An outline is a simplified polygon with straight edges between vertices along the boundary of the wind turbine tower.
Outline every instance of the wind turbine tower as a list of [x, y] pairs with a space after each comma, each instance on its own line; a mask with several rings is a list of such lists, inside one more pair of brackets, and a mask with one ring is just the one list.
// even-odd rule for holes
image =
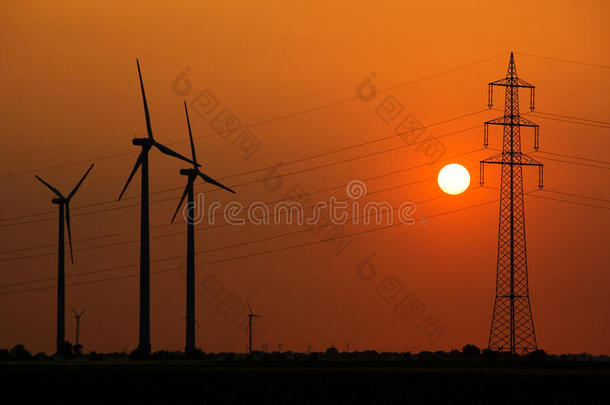
[[252, 354], [252, 326], [253, 318], [260, 317], [262, 317], [262, 315], [256, 314], [254, 314], [250, 305], [248, 301], [248, 305], [249, 311], [248, 317], [249, 341], [248, 350], [249, 348], [249, 354]]
[[73, 312], [76, 322], [76, 328], [75, 341], [75, 345], [78, 345], [79, 343], [80, 323], [80, 319], [85, 312], [86, 312], [86, 308], [84, 308], [80, 313], [76, 312], [73, 308], [72, 311]]
[[145, 354], [150, 354], [151, 350], [150, 337], [150, 235], [149, 212], [149, 174], [148, 153], [153, 146], [160, 150], [164, 154], [192, 163], [192, 161], [158, 142], [154, 139], [150, 120], [150, 116], [147, 102], [140, 67], [138, 59], [137, 66], [146, 122], [148, 138], [136, 138], [131, 142], [142, 149], [124, 187], [119, 196], [118, 201], [122, 198], [130, 182], [138, 169], [141, 167], [141, 211], [140, 234], [140, 296], [139, 319], [139, 342], [138, 349]]
[[65, 254], [64, 241], [65, 237], [64, 226], [64, 220], [67, 227], [71, 262], [73, 265], [73, 252], [72, 248], [69, 203], [95, 164], [91, 165], [74, 188], [67, 197], [66, 197], [55, 188], [35, 174], [36, 179], [38, 180], [51, 190], [57, 197], [52, 200], [53, 203], [58, 205], [59, 211], [58, 254], [58, 269], [57, 292], [57, 320], [56, 343], [56, 352], [61, 353], [65, 340]]
[[186, 286], [186, 332], [185, 355], [192, 354], [195, 349], [195, 259], [194, 223], [195, 225], [194, 210], [195, 206], [194, 199], [194, 183], [198, 176], [204, 181], [233, 193], [234, 191], [218, 182], [200, 171], [197, 161], [191, 128], [186, 101], [185, 100], [184, 105], [189, 136], [192, 155], [193, 168], [179, 170], [181, 175], [187, 176], [187, 183], [181, 198], [172, 218], [171, 222], [173, 222], [184, 201], [187, 196], [187, 217], [185, 218], [187, 223], [187, 263]]

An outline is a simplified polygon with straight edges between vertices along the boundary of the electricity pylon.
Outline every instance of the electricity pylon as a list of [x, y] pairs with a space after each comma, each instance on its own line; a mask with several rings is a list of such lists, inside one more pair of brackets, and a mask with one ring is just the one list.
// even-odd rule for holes
[[534, 111], [534, 86], [518, 78], [513, 53], [511, 52], [507, 75], [502, 79], [489, 83], [488, 94], [488, 107], [493, 108], [493, 86], [505, 87], [505, 107], [503, 116], [486, 122], [484, 126], [484, 146], [488, 147], [488, 125], [503, 125], [503, 147], [501, 153], [481, 161], [480, 172], [480, 181], [483, 186], [485, 164], [501, 164], [500, 210], [497, 259], [496, 292], [488, 346], [490, 350], [509, 351], [513, 356], [517, 351], [524, 352], [537, 349], [537, 345], [529, 297], [526, 248], [524, 207], [522, 173], [522, 166], [537, 166], [539, 170], [539, 188], [543, 188], [543, 165], [521, 152], [520, 127], [534, 127], [534, 149], [539, 150], [539, 126], [519, 115], [519, 88], [530, 88], [530, 110]]

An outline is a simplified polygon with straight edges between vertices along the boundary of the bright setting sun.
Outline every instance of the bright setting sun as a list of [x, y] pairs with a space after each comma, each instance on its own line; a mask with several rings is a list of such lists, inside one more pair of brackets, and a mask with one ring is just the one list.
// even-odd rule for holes
[[470, 183], [470, 176], [468, 170], [460, 164], [450, 164], [443, 167], [438, 174], [438, 183], [441, 189], [447, 194], [456, 195], [465, 191], [468, 187]]

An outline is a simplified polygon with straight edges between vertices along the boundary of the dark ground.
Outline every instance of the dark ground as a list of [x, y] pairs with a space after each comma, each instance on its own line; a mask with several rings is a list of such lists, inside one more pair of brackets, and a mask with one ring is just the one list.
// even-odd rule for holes
[[75, 360], [46, 362], [0, 362], [0, 403], [45, 403], [216, 404], [234, 403], [289, 404], [467, 403], [472, 404], [609, 404], [610, 368], [605, 365], [576, 364], [569, 366], [512, 366], [504, 364], [470, 364], [461, 362], [438, 364], [414, 363], [301, 362], [297, 363], [245, 362], [224, 363], [200, 361], [127, 361], [107, 360], [96, 362]]

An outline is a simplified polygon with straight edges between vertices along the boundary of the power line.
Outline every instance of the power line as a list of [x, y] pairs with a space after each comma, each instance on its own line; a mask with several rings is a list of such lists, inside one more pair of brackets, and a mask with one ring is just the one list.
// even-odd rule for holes
[[[306, 228], [282, 234], [279, 234], [247, 241], [224, 246], [197, 251], [195, 253], [196, 255], [206, 253], [252, 244], [273, 239], [281, 238], [309, 231], [313, 228]], [[84, 272], [65, 276], [68, 278], [77, 277], [104, 272], [113, 271], [120, 269], [128, 268], [137, 266], [137, 264], [129, 264], [100, 270]], [[57, 278], [48, 278], [22, 282], [0, 285], [0, 288], [4, 288], [17, 285], [37, 283], [37, 282], [54, 280]], [[186, 255], [176, 255], [158, 259], [152, 260], [151, 263], [157, 263], [180, 259], [184, 259]], [[432, 198], [416, 202], [416, 204], [422, 204], [448, 197], [443, 195], [441, 196]], [[367, 214], [356, 217], [352, 217], [347, 220], [367, 218], [371, 215]], [[319, 226], [319, 228], [325, 228], [335, 225], [332, 223]], [[395, 207], [392, 211], [396, 210], [400, 207]]]
[[[568, 154], [562, 154], [540, 150], [531, 152], [568, 158], [581, 160], [610, 165], [610, 161], [599, 160]], [[95, 240], [103, 238], [118, 236], [139, 231], [135, 229], [133, 230], [113, 233], [87, 238], [75, 240], [74, 242], [78, 242]], [[24, 251], [41, 248], [52, 247], [57, 247], [56, 243], [52, 244], [40, 245], [33, 247], [7, 250], [0, 252], [0, 254], [15, 253], [20, 251]], [[365, 179], [362, 181], [368, 181], [380, 177], [393, 174], [414, 168], [415, 167], [408, 167], [394, 172], [386, 173]], [[153, 226], [153, 228], [163, 228], [174, 225], [172, 224], [161, 225]], [[563, 160], [557, 160], [555, 161], [579, 165], [579, 162], [571, 162]], [[313, 194], [325, 191], [329, 191], [330, 189], [317, 190], [309, 194]], [[460, 156], [462, 154], [449, 157], [441, 160], [449, 160]], [[588, 167], [605, 168], [595, 165], [585, 165]], [[425, 164], [414, 166], [417, 168], [425, 166]], [[292, 163], [295, 161], [284, 163], [287, 165]], [[131, 205], [125, 208], [138, 206], [136, 205]], [[488, 148], [494, 150], [498, 151], [500, 149]], [[9, 219], [9, 218], [0, 219], [0, 221]], [[74, 208], [85, 208], [83, 206]], [[48, 220], [55, 220], [53, 217]], [[171, 197], [171, 199], [175, 199], [177, 197]], [[166, 201], [169, 199], [163, 199], [162, 201]], [[56, 211], [51, 211], [53, 215]], [[116, 202], [114, 199], [110, 202]], [[97, 205], [100, 203], [95, 203], [93, 205]], [[228, 177], [236, 177], [236, 175]], [[28, 217], [25, 215], [21, 217]]]
[[[254, 253], [205, 262], [196, 265], [196, 267], [227, 262], [237, 260], [274, 253], [328, 242], [334, 240], [345, 238], [344, 235], [339, 237], [328, 238], [321, 240], [308, 242]], [[129, 275], [120, 276], [83, 282], [81, 283], [74, 283], [67, 285], [68, 287], [89, 284], [137, 277], [138, 273]], [[497, 202], [497, 199], [489, 201], [425, 217], [426, 218], [438, 217], [444, 215], [455, 213]], [[402, 223], [398, 223], [347, 234], [353, 236], [377, 231], [403, 225]], [[56, 287], [41, 287], [32, 289], [4, 292], [0, 295], [7, 295], [33, 291], [54, 289]], [[182, 270], [185, 266], [179, 266], [162, 270], [150, 271], [154, 274], [163, 273], [173, 271]], [[49, 278], [24, 282], [19, 283], [21, 284], [55, 280], [55, 278]], [[135, 263], [134, 265], [122, 266], [120, 267], [136, 267]], [[171, 259], [182, 258], [186, 256], [180, 256]], [[67, 277], [73, 277], [78, 275], [67, 275]], [[309, 231], [309, 228], [300, 231]], [[91, 274], [94, 272], [88, 272], [85, 274]], [[10, 285], [17, 285], [16, 282]], [[3, 285], [2, 287], [6, 287], [9, 285]], [[333, 223], [325, 226], [334, 225]], [[419, 218], [416, 221], [423, 219]]]
[[[361, 180], [365, 182], [400, 173], [406, 171], [427, 166], [427, 164], [421, 164], [365, 178]], [[367, 196], [408, 186], [435, 180], [435, 178], [427, 178], [413, 182], [403, 183], [386, 188], [367, 193]], [[93, 246], [75, 249], [74, 251], [84, 251], [108, 247], [119, 246], [139, 242], [138, 238], [133, 240], [124, 241]], [[55, 251], [43, 254], [29, 255], [0, 259], [0, 262], [51, 256], [56, 254]], [[609, 202], [609, 200], [577, 194], [575, 194], [545, 189], [543, 191], [605, 202]], [[0, 254], [13, 253], [13, 252], [35, 250], [48, 247], [56, 247], [56, 244], [41, 245], [33, 247], [9, 250], [0, 252]], [[137, 232], [137, 230], [132, 230], [78, 240], [74, 242], [87, 241]], [[347, 182], [342, 184], [307, 193], [310, 195], [334, 190], [346, 186]], [[175, 236], [184, 235], [184, 231], [165, 234], [152, 237], [151, 239], [158, 239]], [[442, 160], [449, 160], [483, 150], [483, 148], [448, 157]], [[203, 230], [213, 229], [231, 225], [229, 222], [199, 229]], [[265, 202], [266, 205], [272, 205], [283, 201], [283, 199]], [[168, 224], [154, 227], [157, 228], [171, 226], [176, 224]], [[314, 208], [314, 205], [303, 208], [307, 210]], [[216, 213], [213, 217], [219, 217], [222, 213]], [[468, 166], [471, 170], [475, 166]], [[340, 201], [346, 201], [347, 199], [337, 200]], [[270, 217], [275, 217], [275, 214]], [[591, 206], [590, 204], [585, 206]]]
[[572, 116], [560, 114], [544, 112], [537, 109], [534, 112], [537, 114], [541, 114], [546, 115], [563, 118], [568, 118], [574, 120], [586, 121], [599, 124], [610, 125], [610, 122], [608, 121], [595, 120], [586, 118]]
[[[550, 197], [542, 196], [537, 194], [533, 197], [545, 200], [563, 202], [586, 207], [605, 209], [606, 210], [610, 209], [609, 207], [573, 201], [568, 200], [564, 200]], [[543, 189], [541, 190], [534, 190], [529, 192], [525, 192], [524, 195], [530, 196], [534, 192], [545, 192], [543, 191], [554, 193], [572, 196], [580, 198], [602, 201], [609, 201], [600, 198], [581, 195], [577, 194], [555, 191]], [[494, 187], [484, 186], [480, 186], [483, 188], [487, 188], [495, 190], [500, 192], [500, 189]]]
[[[303, 162], [309, 160], [327, 156], [338, 153], [390, 139], [403, 136], [415, 131], [413, 130], [399, 133], [344, 147], [296, 159], [288, 162], [282, 163], [282, 166], [290, 165]], [[457, 116], [452, 118], [439, 121], [417, 129], [418, 130], [423, 130], [471, 116], [486, 111], [486, 109], [482, 109], [477, 111]], [[243, 172], [223, 177], [217, 179], [220, 181], [225, 181], [237, 177], [268, 171], [276, 167], [276, 165], [269, 166]], [[29, 217], [55, 214], [55, 210], [48, 211], [31, 214], [26, 214], [10, 217], [0, 218], [0, 221], [7, 221]], [[75, 206], [72, 211], [90, 207], [114, 203], [118, 202], [114, 199], [105, 201]], [[435, 137], [438, 139], [480, 127], [480, 125], [475, 127], [467, 128]], [[158, 194], [181, 189], [181, 187], [175, 187], [152, 192], [149, 194]], [[130, 200], [139, 198], [139, 195], [125, 198], [122, 200]], [[426, 141], [414, 142], [410, 145], [419, 145], [425, 142]], [[215, 189], [210, 189], [210, 191], [215, 191]]]
[[[323, 240], [304, 243], [245, 255], [237, 256], [205, 262], [196, 265], [196, 267], [243, 259], [322, 243], [343, 238], [346, 236], [328, 238]], [[275, 235], [268, 237], [239, 243], [232, 245], [218, 247], [196, 252], [198, 254], [227, 249], [260, 242], [264, 240], [274, 239], [303, 232], [309, 231], [310, 227], [285, 234]], [[432, 218], [460, 212], [486, 205], [500, 201], [497, 199], [471, 205], [464, 207], [427, 216], [425, 218]], [[541, 190], [532, 190], [523, 194], [532, 197], [553, 201], [564, 202], [582, 206], [606, 209], [610, 208], [600, 206], [541, 196], [532, 194], [539, 192]], [[130, 264], [99, 270], [67, 275], [68, 278], [76, 277], [134, 267], [138, 264]], [[127, 275], [70, 284], [67, 286], [74, 286], [92, 284], [103, 282], [137, 277], [138, 274]], [[0, 285], [0, 289], [18, 285], [31, 284], [47, 281], [53, 281], [57, 278], [48, 278]], [[54, 289], [56, 287], [42, 287], [38, 288], [28, 289], [0, 293], [0, 295], [6, 295], [37, 291]], [[349, 233], [350, 236], [368, 233], [401, 225], [403, 223], [399, 223], [357, 232]], [[180, 259], [184, 259], [185, 255], [179, 255], [152, 261], [152, 263]], [[172, 268], [150, 272], [153, 273], [165, 273], [165, 272], [182, 270], [184, 266], [178, 266]], [[421, 204], [447, 197], [441, 196], [418, 202], [415, 204]], [[485, 186], [483, 188], [498, 190], [497, 188]], [[414, 220], [419, 221], [425, 217], [421, 217]], [[323, 225], [330, 226], [334, 224]]]
[[578, 202], [567, 200], [549, 197], [540, 196], [536, 195], [530, 195], [530, 197], [540, 198], [543, 199], [561, 202], [567, 203], [575, 205], [584, 206], [593, 208], [597, 208], [606, 210], [610, 210], [610, 207], [600, 206], [601, 205], [590, 204]]
[[557, 194], [574, 197], [593, 200], [597, 201], [610, 203], [610, 200], [597, 197], [592, 197], [580, 194], [570, 193], [552, 190], [546, 189], [546, 188], [541, 191]]
[[[372, 176], [362, 181], [368, 181], [410, 170], [427, 166], [427, 164], [421, 164], [378, 175]], [[121, 242], [111, 243], [76, 249], [74, 251], [86, 250], [123, 245], [131, 243], [137, 243], [139, 240], [130, 240]], [[77, 240], [74, 242], [88, 241], [103, 238], [117, 236], [136, 232], [136, 230], [132, 230], [94, 237]], [[56, 253], [45, 253], [36, 255], [29, 255], [0, 259], [0, 262], [24, 259], [50, 256]], [[26, 248], [16, 249], [0, 252], [0, 254], [13, 253], [13, 252], [33, 250], [48, 247], [56, 247], [57, 243]], [[345, 186], [346, 183], [340, 185], [311, 192], [310, 194], [314, 194], [333, 190]], [[157, 239], [181, 235], [185, 232], [175, 232], [154, 237], [151, 239]], [[474, 153], [483, 149], [479, 149], [467, 152], [442, 159], [445, 160], [450, 160], [463, 155]], [[423, 181], [417, 181], [400, 185], [390, 188], [402, 187], [419, 183]], [[155, 201], [155, 202], [172, 200], [176, 198], [174, 197], [164, 199]], [[114, 208], [91, 212], [93, 213], [107, 211], [119, 208]], [[172, 226], [172, 224], [156, 226], [155, 228]], [[277, 200], [272, 202], [268, 202], [265, 204], [271, 204], [283, 201]], [[560, 160], [556, 161], [578, 164], [574, 162]], [[594, 197], [580, 196], [583, 198], [595, 199]], [[206, 229], [214, 228], [225, 225], [221, 225], [205, 228]], [[369, 194], [374, 194], [380, 191], [376, 191]], [[215, 216], [220, 216], [218, 212]], [[85, 212], [83, 215], [90, 214]], [[571, 155], [562, 155], [566, 157]], [[135, 205], [131, 205], [127, 207], [132, 207]], [[433, 179], [423, 180], [428, 181]], [[128, 208], [126, 207], [118, 207], [121, 208]], [[549, 158], [547, 159], [556, 160]]]
[[552, 57], [539, 55], [524, 53], [519, 52], [515, 52], [516, 54], [524, 56], [537, 58], [555, 61], [572, 64], [576, 64], [581, 65], [601, 68], [606, 69], [610, 69], [610, 65], [605, 65], [593, 63], [572, 60]]
[[583, 160], [592, 162], [605, 164], [610, 165], [610, 161], [597, 160], [578, 156], [566, 154], [562, 154], [544, 151], [543, 150], [539, 150], [535, 152], [545, 154], [557, 156], [569, 158]]
[[[392, 186], [367, 193], [367, 196], [397, 189], [408, 186], [435, 180], [435, 178], [424, 179]], [[428, 164], [420, 164], [422, 165], [413, 166], [369, 177], [360, 180], [364, 182], [378, 179], [410, 170], [428, 166]], [[139, 242], [139, 238], [134, 240], [124, 241], [74, 249], [74, 252], [93, 249], [116, 246]], [[0, 262], [4, 262], [25, 259], [52, 256], [56, 254], [55, 252], [50, 252], [41, 254], [20, 256], [0, 259]], [[341, 183], [343, 184], [307, 193], [310, 195], [335, 190], [346, 186], [349, 183]], [[170, 233], [151, 237], [151, 239], [157, 239], [174, 236], [185, 235], [184, 231]], [[462, 153], [443, 159], [448, 160], [474, 153], [483, 150], [483, 148]], [[19, 249], [19, 251], [35, 250], [44, 247], [56, 247], [57, 243], [48, 245]], [[200, 229], [203, 230], [213, 229], [231, 225], [230, 223], [225, 223]], [[284, 201], [281, 199], [279, 200], [271, 201], [264, 203], [269, 206]], [[314, 209], [315, 204], [304, 208], [304, 210]], [[0, 254], [14, 252], [15, 250], [0, 252]], [[340, 202], [350, 200], [348, 198], [337, 200]], [[219, 217], [223, 213], [216, 213], [213, 217]], [[127, 231], [126, 233], [133, 233], [138, 231]], [[275, 218], [275, 213], [269, 217]], [[86, 238], [90, 240], [94, 238]]]
[[563, 122], [571, 123], [579, 125], [602, 128], [610, 129], [610, 125], [599, 124], [588, 122], [583, 122], [574, 120], [558, 118], [536, 114], [535, 112], [530, 112], [529, 115], [539, 118]]
[[[380, 151], [372, 152], [341, 160], [331, 162], [282, 174], [283, 177], [308, 172], [315, 170], [326, 168], [373, 156], [395, 151], [428, 142], [424, 139], [423, 141], [400, 145], [396, 147], [388, 148]], [[76, 213], [72, 215], [73, 217], [98, 213], [140, 206], [136, 203], [128, 206], [108, 208], [82, 213]], [[44, 222], [54, 221], [54, 218], [43, 219], [5, 224], [0, 224], [0, 228]], [[478, 128], [482, 127], [482, 125], [475, 126], [455, 131], [435, 137], [437, 139], [454, 135]], [[263, 178], [230, 185], [232, 189], [265, 181]], [[169, 191], [181, 190], [183, 187], [175, 187], [149, 193], [156, 194]], [[150, 201], [152, 203], [168, 201], [177, 197], [171, 197]], [[205, 193], [210, 193], [218, 191], [217, 189], [204, 190]], [[115, 199], [107, 202], [110, 203], [116, 203]], [[401, 136], [399, 135], [393, 135], [390, 137]], [[270, 168], [277, 167], [272, 165]], [[102, 203], [94, 203], [98, 205]], [[82, 208], [83, 206], [74, 208]], [[219, 178], [220, 181], [224, 180]]]
[[[407, 133], [400, 133], [352, 145], [313, 155], [283, 163], [282, 166], [294, 164], [313, 159], [318, 158], [372, 144], [396, 137], [405, 135]], [[487, 109], [480, 110], [437, 122], [430, 124], [419, 129], [426, 129], [446, 123], [464, 118], [486, 111]], [[221, 181], [250, 174], [258, 173], [270, 170], [278, 165], [273, 165], [257, 169], [251, 170], [220, 178], [218, 179]], [[10, 217], [0, 218], [0, 222], [7, 221], [35, 216], [42, 216], [55, 214], [54, 210], [47, 211]], [[81, 205], [73, 207], [73, 211], [85, 208], [115, 203], [118, 202], [115, 200], [108, 200], [99, 202]], [[481, 127], [480, 125], [438, 136], [435, 138], [441, 138]], [[181, 187], [173, 187], [152, 192], [149, 194], [158, 194], [181, 189]], [[6, 224], [5, 226], [21, 225], [36, 223], [39, 221], [32, 221], [14, 224]], [[234, 185], [236, 187], [251, 184], [262, 180]], [[124, 198], [124, 200], [138, 199], [139, 195]], [[563, 117], [568, 117], [559, 114], [543, 113], [545, 114]], [[416, 145], [424, 143], [425, 141], [411, 143], [411, 145]], [[91, 213], [105, 212], [108, 210], [92, 211]], [[139, 205], [130, 205], [123, 208], [137, 207]], [[587, 119], [575, 117], [569, 117], [574, 119], [587, 120]], [[211, 189], [205, 192], [219, 191], [217, 189]], [[381, 153], [392, 151], [396, 149], [391, 149]], [[573, 158], [587, 160], [584, 158], [575, 157]], [[167, 201], [167, 199], [157, 200], [160, 201]], [[52, 218], [43, 221], [51, 221]], [[540, 117], [543, 118], [553, 119], [548, 117]], [[361, 157], [368, 157], [367, 154]], [[286, 174], [289, 175], [301, 172]], [[81, 163], [88, 162], [83, 160]], [[595, 121], [600, 122], [604, 123], [604, 121]], [[0, 228], [4, 226], [0, 224]], [[544, 153], [552, 154], [547, 152]], [[587, 124], [579, 123], [585, 125]]]
[[[427, 162], [419, 165], [412, 166], [368, 177], [361, 180], [362, 181], [369, 181], [415, 169], [428, 166]], [[138, 232], [139, 230], [135, 229], [133, 230], [120, 232], [74, 240], [74, 243], [118, 236], [126, 234]], [[4, 254], [50, 247], [57, 247], [57, 243], [52, 244], [40, 245], [34, 247], [14, 249], [1, 251], [0, 254]], [[345, 187], [348, 183], [343, 183], [340, 185], [326, 188], [310, 192], [307, 194], [316, 194], [333, 190], [338, 188]], [[480, 148], [475, 150], [462, 153], [441, 159], [440, 161], [446, 161], [480, 151], [483, 148]], [[151, 227], [154, 229], [169, 227], [178, 224], [165, 224]], [[265, 202], [265, 204], [269, 205], [281, 202], [283, 199]], [[413, 185], [422, 181], [415, 181], [417, 182], [406, 183], [402, 186]], [[220, 213], [216, 213], [214, 217], [220, 216]], [[368, 194], [374, 194], [378, 192], [376, 191]], [[427, 179], [423, 181], [428, 181], [433, 179]]]
[[[301, 115], [333, 107], [360, 99], [356, 96], [330, 103], [283, 115], [273, 118], [263, 120], [239, 127], [242, 129], [247, 129], [258, 126], [295, 117]], [[370, 94], [378, 94], [441, 76], [481, 64], [491, 61], [506, 55], [506, 51], [505, 53], [463, 65], [451, 69], [426, 76], [373, 92]], [[29, 174], [76, 165], [128, 155], [135, 155], [136, 152], [129, 151], [99, 156], [93, 159], [83, 160], [57, 165], [49, 166], [41, 168], [10, 173], [0, 174], [0, 178]], [[219, 131], [212, 133], [193, 138], [198, 139], [210, 137], [226, 131]], [[187, 142], [187, 139], [168, 143], [166, 145], [172, 145]]]
[[[533, 111], [528, 111], [522, 114], [523, 116], [527, 115], [531, 115], [535, 117], [552, 120], [571, 123], [588, 126], [604, 128], [610, 128], [610, 122], [589, 119], [587, 118], [578, 117], [552, 113], [544, 112], [537, 110]], [[496, 108], [491, 108], [491, 110], [503, 112], [503, 110]]]
[[589, 164], [586, 163], [576, 162], [560, 159], [552, 158], [544, 156], [539, 157], [546, 160], [547, 160], [575, 165], [586, 167], [598, 168], [601, 169], [610, 170], [610, 167], [597, 165]]
[[[584, 163], [552, 158], [544, 156], [540, 156], [541, 160], [542, 159], [575, 165], [586, 167], [600, 168], [601, 169], [610, 170], [610, 167], [595, 165]], [[600, 161], [564, 154], [559, 154], [541, 151], [542, 150], [535, 151], [535, 150], [528, 153], [543, 153], [560, 156], [564, 156], [570, 158], [585, 160], [594, 161], [603, 163], [610, 164], [610, 162]], [[493, 148], [488, 148], [488, 149], [501, 152], [503, 151], [501, 149]]]

